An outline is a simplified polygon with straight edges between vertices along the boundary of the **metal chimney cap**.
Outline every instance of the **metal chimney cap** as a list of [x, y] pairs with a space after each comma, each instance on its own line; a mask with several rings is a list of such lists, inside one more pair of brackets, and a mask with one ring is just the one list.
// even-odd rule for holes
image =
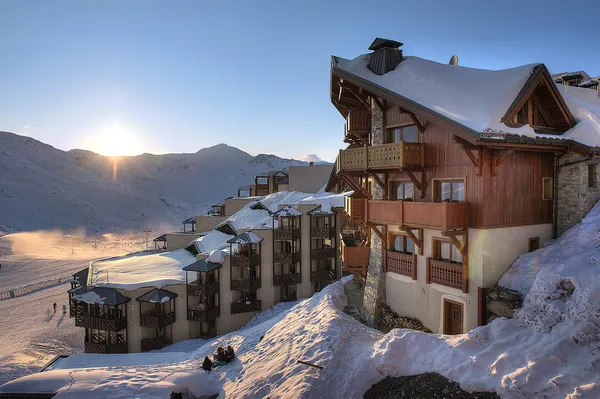
[[392, 48], [396, 49], [403, 45], [403, 43], [396, 41], [377, 37], [370, 46], [369, 50], [375, 51], [379, 50], [383, 48]]

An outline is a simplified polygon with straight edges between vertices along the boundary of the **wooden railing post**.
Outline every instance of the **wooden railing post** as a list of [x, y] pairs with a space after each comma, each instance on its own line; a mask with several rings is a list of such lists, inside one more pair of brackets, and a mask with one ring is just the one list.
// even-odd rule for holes
[[431, 258], [427, 258], [426, 273], [426, 283], [429, 284], [431, 283]]
[[412, 259], [412, 280], [417, 280], [417, 255], [415, 254], [413, 254]]

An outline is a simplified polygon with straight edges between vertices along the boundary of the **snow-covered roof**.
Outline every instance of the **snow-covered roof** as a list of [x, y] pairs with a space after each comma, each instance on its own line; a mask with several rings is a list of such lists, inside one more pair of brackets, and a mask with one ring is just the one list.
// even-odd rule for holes
[[154, 287], [161, 288], [169, 284], [185, 284], [185, 273], [182, 268], [196, 261], [196, 257], [184, 249], [178, 249], [173, 251], [160, 253], [140, 252], [118, 257], [100, 260], [91, 262], [88, 285], [97, 286], [109, 286], [115, 288], [131, 290], [146, 287]]
[[199, 254], [208, 254], [212, 251], [217, 250], [224, 249], [228, 248], [228, 240], [232, 238], [233, 236], [222, 232], [217, 230], [213, 230], [208, 232], [207, 232], [202, 236], [193, 241], [193, 245], [194, 244]]
[[272, 214], [272, 217], [276, 218], [283, 217], [291, 217], [302, 216], [303, 214], [302, 212], [295, 208], [291, 206], [285, 206]]
[[[531, 64], [503, 70], [486, 70], [439, 63], [412, 56], [406, 57], [394, 70], [383, 75], [376, 75], [367, 68], [370, 55], [365, 54], [351, 60], [333, 56], [333, 68], [342, 73], [350, 75], [358, 81], [366, 82], [417, 104], [453, 122], [461, 125], [472, 134], [476, 136], [483, 132], [496, 132], [536, 138], [571, 139], [588, 146], [597, 146], [600, 142], [600, 124], [588, 123], [587, 121], [600, 119], [600, 100], [595, 92], [587, 89], [557, 85], [571, 111], [579, 124], [561, 135], [538, 134], [528, 125], [517, 128], [507, 126], [501, 120], [530, 77], [536, 64]], [[590, 92], [580, 94], [568, 92], [566, 97], [564, 88]], [[579, 113], [574, 108], [582, 109]]]
[[155, 288], [135, 299], [140, 302], [159, 303], [163, 303], [168, 301], [168, 300], [176, 298], [178, 294], [167, 290]]
[[308, 214], [315, 216], [330, 216], [335, 214], [336, 213], [331, 210], [329, 210], [318, 208], [308, 212]]
[[258, 243], [262, 241], [263, 239], [262, 237], [253, 232], [245, 232], [241, 234], [229, 240], [228, 239], [228, 243], [235, 244], [241, 244]]
[[593, 80], [588, 80], [579, 84], [579, 87], [588, 88], [596, 86], [599, 84], [597, 81]]
[[222, 265], [218, 263], [213, 262], [209, 262], [204, 259], [201, 259], [183, 268], [184, 271], [205, 272], [216, 270], [222, 267]]
[[195, 217], [191, 217], [183, 221], [184, 224], [188, 224], [195, 223]]
[[78, 293], [72, 296], [73, 300], [79, 301], [87, 303], [91, 303], [107, 305], [113, 306], [122, 304], [130, 301], [130, 298], [126, 297], [121, 294], [115, 289], [107, 287], [90, 287], [83, 292]]
[[167, 241], [167, 236], [168, 235], [165, 234], [161, 235], [153, 239], [153, 241], [158, 242]]

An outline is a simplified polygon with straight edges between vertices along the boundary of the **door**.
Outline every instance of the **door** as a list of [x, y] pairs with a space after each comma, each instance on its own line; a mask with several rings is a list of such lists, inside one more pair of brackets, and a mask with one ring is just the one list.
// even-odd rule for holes
[[454, 335], [463, 333], [463, 305], [459, 303], [448, 300], [444, 300], [444, 334]]

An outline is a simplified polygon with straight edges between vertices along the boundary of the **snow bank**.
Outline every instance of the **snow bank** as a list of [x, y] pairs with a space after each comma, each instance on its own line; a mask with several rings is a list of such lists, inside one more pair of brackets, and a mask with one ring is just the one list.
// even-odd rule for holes
[[228, 248], [229, 244], [226, 242], [230, 239], [234, 237], [216, 230], [211, 230], [204, 235], [194, 240], [195, 245], [197, 249], [200, 254], [209, 254], [215, 250], [219, 250]]
[[132, 290], [144, 287], [152, 287], [161, 288], [168, 285], [185, 283], [185, 274], [184, 267], [196, 261], [196, 257], [184, 249], [178, 249], [173, 251], [160, 253], [141, 252], [113, 258], [91, 262], [88, 284], [95, 286], [107, 286], [121, 289]]

